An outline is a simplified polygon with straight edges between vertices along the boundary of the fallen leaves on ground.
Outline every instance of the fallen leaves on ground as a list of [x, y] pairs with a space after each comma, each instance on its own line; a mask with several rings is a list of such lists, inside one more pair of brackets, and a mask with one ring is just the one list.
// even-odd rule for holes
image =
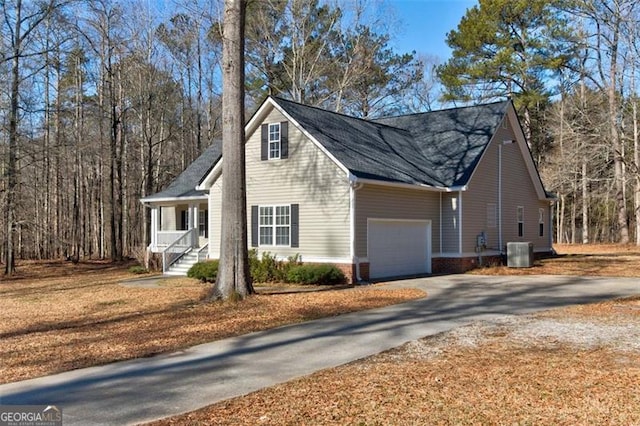
[[531, 268], [510, 268], [506, 266], [492, 265], [472, 270], [469, 274], [488, 275], [563, 275], [586, 276], [640, 277], [640, 247], [633, 245], [595, 244], [563, 244], [554, 246], [558, 256], [536, 260]]
[[[63, 262], [48, 262], [46, 267], [36, 263], [31, 263], [32, 273], [21, 267], [22, 275], [12, 280], [4, 280], [0, 286], [3, 308], [0, 314], [0, 383], [12, 382], [68, 370], [167, 352], [210, 341], [318, 318], [394, 304], [426, 296], [418, 289], [388, 290], [372, 287], [361, 287], [339, 290], [263, 295], [255, 295], [240, 303], [201, 302], [206, 287], [193, 279], [163, 280], [158, 287], [146, 288], [123, 286], [119, 282], [133, 277], [121, 267], [108, 267], [102, 262], [74, 265]], [[46, 278], [34, 278], [39, 269]]]
[[[639, 301], [635, 298], [551, 311], [536, 315], [519, 317], [509, 316], [497, 320], [477, 323], [413, 342], [369, 358], [215, 404], [201, 410], [153, 423], [153, 425], [310, 425], [529, 424], [578, 425], [607, 424], [640, 424], [640, 347], [631, 347], [610, 334], [610, 325], [624, 319], [635, 342], [640, 336], [640, 324], [637, 314], [619, 317], [619, 307], [628, 307], [634, 313]], [[574, 336], [581, 331], [588, 331], [585, 336]]]

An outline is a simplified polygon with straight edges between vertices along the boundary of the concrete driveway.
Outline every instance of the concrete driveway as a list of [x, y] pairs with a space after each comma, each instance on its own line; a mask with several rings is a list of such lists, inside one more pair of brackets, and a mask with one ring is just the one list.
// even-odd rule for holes
[[386, 285], [390, 287], [418, 287], [429, 293], [427, 298], [398, 305], [323, 319], [251, 334], [197, 346], [176, 353], [94, 367], [0, 386], [0, 404], [50, 404], [62, 408], [64, 425], [119, 425], [140, 423], [196, 409], [212, 403], [365, 357], [419, 338], [445, 331], [470, 322], [507, 314], [517, 314], [631, 295], [640, 294], [640, 279], [592, 278], [561, 276], [493, 277], [453, 275], [398, 281]]

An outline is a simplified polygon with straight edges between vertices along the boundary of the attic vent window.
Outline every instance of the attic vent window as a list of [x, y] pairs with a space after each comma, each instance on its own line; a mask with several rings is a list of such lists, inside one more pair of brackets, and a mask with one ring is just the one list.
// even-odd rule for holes
[[269, 124], [269, 159], [280, 159], [280, 123]]
[[288, 158], [288, 123], [286, 122], [263, 124], [261, 127], [261, 160], [271, 160], [284, 159]]

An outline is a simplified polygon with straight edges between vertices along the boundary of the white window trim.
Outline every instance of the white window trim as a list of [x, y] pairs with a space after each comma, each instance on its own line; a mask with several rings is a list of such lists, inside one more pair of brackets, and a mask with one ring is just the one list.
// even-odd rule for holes
[[[270, 123], [267, 127], [267, 145], [268, 159], [270, 160], [277, 159], [281, 159], [282, 149], [282, 145], [281, 123]], [[271, 140], [272, 130], [272, 126], [273, 128], [277, 127], [278, 138]], [[277, 144], [277, 156], [272, 155], [272, 144]]]
[[[291, 204], [285, 204], [283, 205], [258, 205], [258, 247], [291, 247], [292, 231], [291, 214]], [[288, 225], [278, 225], [276, 220], [278, 208], [286, 208], [288, 209]], [[281, 228], [286, 226], [288, 229], [288, 244], [277, 244], [277, 228]], [[261, 222], [263, 208], [271, 208], [271, 215], [272, 219], [270, 225], [262, 225]], [[262, 230], [269, 227], [272, 230], [271, 237], [272, 244], [262, 244]]]

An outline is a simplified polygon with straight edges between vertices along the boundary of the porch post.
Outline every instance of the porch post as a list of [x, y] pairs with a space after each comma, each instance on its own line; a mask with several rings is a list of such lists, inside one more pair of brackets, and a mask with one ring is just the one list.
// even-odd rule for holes
[[153, 250], [157, 247], [157, 240], [158, 226], [159, 222], [158, 217], [159, 210], [158, 206], [151, 206], [151, 234], [150, 243]]
[[194, 234], [195, 232], [194, 242], [193, 240], [193, 245], [197, 247], [199, 239], [198, 226], [199, 204], [189, 204], [189, 219], [190, 217], [189, 229], [195, 229]]

